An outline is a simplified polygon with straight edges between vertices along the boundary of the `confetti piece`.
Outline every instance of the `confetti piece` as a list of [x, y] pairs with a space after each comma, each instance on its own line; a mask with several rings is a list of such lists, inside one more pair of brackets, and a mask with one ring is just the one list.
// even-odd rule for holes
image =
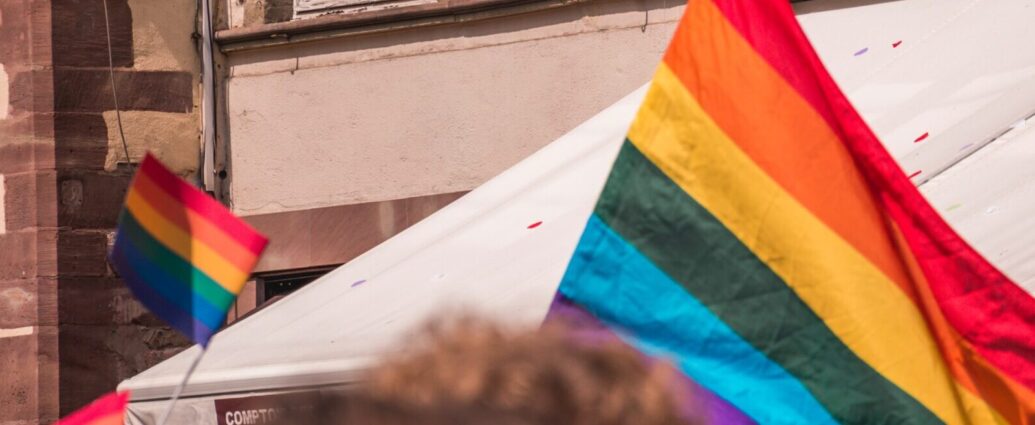
[[895, 48], [902, 44], [902, 41], [900, 40], [893, 43], [892, 42], [892, 47]]
[[954, 204], [946, 208], [946, 212], [952, 211], [962, 206], [962, 204], [956, 203], [958, 204]]
[[920, 174], [921, 174], [921, 170], [919, 170], [909, 175], [908, 178], [912, 179]]
[[921, 135], [914, 140], [914, 143], [918, 143], [928, 138], [929, 136], [929, 132], [926, 132]]
[[854, 56], [860, 56], [868, 52], [868, 47], [866, 47], [854, 53]]
[[360, 285], [366, 282], [366, 280], [364, 279], [362, 279], [352, 283], [350, 287], [355, 287]]
[[527, 226], [528, 229], [533, 229], [539, 226], [544, 222], [541, 221], [537, 221]]

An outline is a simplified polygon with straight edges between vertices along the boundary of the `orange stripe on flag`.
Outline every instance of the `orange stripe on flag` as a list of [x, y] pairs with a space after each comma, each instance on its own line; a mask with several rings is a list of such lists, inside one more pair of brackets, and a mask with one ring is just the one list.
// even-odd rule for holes
[[[932, 299], [918, 300], [917, 289], [889, 232], [889, 223], [871, 194], [870, 188], [844, 143], [825, 118], [761, 56], [710, 0], [691, 3], [663, 60], [709, 115], [747, 155], [796, 199], [885, 273], [919, 307], [923, 301], [929, 321], [939, 321], [934, 330], [944, 358], [954, 379], [975, 396], [985, 399], [997, 412], [986, 412], [984, 416], [994, 417], [1000, 414], [1013, 423], [1025, 423], [1030, 411], [1010, 411], [1011, 406], [1031, 406], [1031, 392], [993, 367], [949, 326], [943, 317], [931, 318], [930, 310], [938, 308]], [[989, 407], [965, 399], [960, 402], [971, 412]], [[923, 282], [920, 289], [929, 291]]]
[[[947, 364], [957, 381], [969, 391], [982, 398], [1005, 419], [1013, 424], [1030, 424], [1035, 417], [1035, 393], [1009, 377], [993, 366], [967, 341], [954, 330], [942, 314], [924, 276], [911, 252], [904, 248], [903, 253], [909, 270], [918, 283], [920, 302], [926, 306], [927, 319]], [[897, 226], [893, 226], [893, 233], [898, 243], [904, 247], [908, 247]]]
[[[887, 233], [887, 228], [852, 157], [826, 122], [742, 37], [710, 1], [697, 1], [688, 7], [686, 20], [694, 24], [679, 26], [664, 60], [717, 124], [767, 173], [808, 209], [877, 266], [911, 298], [915, 299], [914, 290]], [[785, 120], [787, 116], [797, 117], [794, 121]]]
[[186, 207], [171, 197], [157, 186], [146, 174], [141, 173], [137, 178], [132, 189], [159, 213], [163, 217], [192, 238], [197, 238], [218, 253], [230, 263], [242, 270], [250, 270], [255, 265], [257, 256], [249, 249], [245, 247], [219, 227], [192, 209]]
[[806, 99], [843, 139], [844, 145], [853, 155], [875, 196], [909, 243], [907, 249], [913, 253], [946, 322], [995, 368], [1030, 390], [1035, 391], [1035, 346], [1031, 337], [1035, 320], [1035, 299], [991, 264], [961, 238], [926, 201], [906, 175], [861, 118], [827, 72], [799, 26], [793, 12], [785, 0], [701, 0], [715, 5], [747, 41]]
[[231, 263], [218, 252], [190, 234], [170, 223], [166, 219], [141, 197], [139, 191], [132, 190], [127, 194], [126, 203], [126, 209], [149, 235], [171, 251], [204, 273], [232, 294], [237, 294], [248, 279], [252, 266], [241, 268]]
[[187, 208], [191, 209], [227, 231], [244, 246], [250, 249], [256, 256], [260, 255], [268, 242], [266, 238], [247, 223], [233, 215], [226, 207], [171, 172], [155, 157], [148, 153], [138, 170], [137, 175], [146, 175], [167, 194]]
[[118, 413], [113, 413], [103, 417], [98, 418], [89, 422], [89, 425], [124, 425], [124, 415], [123, 411]]

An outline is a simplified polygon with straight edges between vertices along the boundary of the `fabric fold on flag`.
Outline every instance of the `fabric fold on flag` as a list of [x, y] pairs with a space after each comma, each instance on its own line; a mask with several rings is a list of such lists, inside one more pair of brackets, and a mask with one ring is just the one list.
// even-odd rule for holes
[[559, 294], [611, 326], [636, 347], [670, 358], [693, 380], [759, 423], [1035, 423], [1035, 300], [967, 245], [921, 196], [833, 82], [803, 34], [788, 3], [781, 0], [691, 0], [660, 65], [562, 281]]
[[127, 194], [125, 207], [120, 217], [114, 246], [110, 257], [112, 265], [134, 294], [148, 309], [194, 341], [204, 346], [225, 321], [227, 313], [253, 269], [267, 243], [267, 239], [206, 194], [176, 176], [149, 153], [140, 165]]

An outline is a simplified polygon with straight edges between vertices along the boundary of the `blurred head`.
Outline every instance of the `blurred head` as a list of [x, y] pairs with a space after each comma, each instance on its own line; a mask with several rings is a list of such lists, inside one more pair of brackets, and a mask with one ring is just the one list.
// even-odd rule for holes
[[683, 424], [677, 404], [683, 395], [676, 393], [676, 371], [665, 362], [646, 362], [642, 354], [617, 341], [586, 343], [577, 341], [563, 326], [548, 326], [538, 330], [514, 332], [480, 321], [468, 318], [438, 322], [430, 326], [402, 352], [371, 371], [362, 387], [341, 400], [327, 401], [318, 410], [325, 419], [334, 418], [334, 422], [379, 425], [411, 424], [592, 425], [658, 425]]

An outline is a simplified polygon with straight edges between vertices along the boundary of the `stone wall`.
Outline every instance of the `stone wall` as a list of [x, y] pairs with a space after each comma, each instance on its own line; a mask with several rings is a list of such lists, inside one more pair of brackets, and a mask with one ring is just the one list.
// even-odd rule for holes
[[[115, 117], [108, 63], [102, 3], [90, 0], [52, 2], [55, 157], [60, 165], [56, 174], [58, 225], [57, 297], [58, 301], [59, 407], [63, 414], [114, 388], [118, 382], [141, 371], [185, 345], [183, 338], [164, 326], [139, 306], [106, 264], [106, 252], [133, 169], [126, 164]], [[197, 169], [198, 141], [196, 81], [197, 65], [191, 39], [195, 7], [191, 1], [168, 1], [164, 2], [108, 0], [115, 78], [126, 137], [133, 163], [150, 149], [181, 174], [189, 176]]]
[[0, 116], [0, 181], [4, 185], [0, 208], [4, 221], [0, 226], [0, 382], [0, 424], [28, 424], [56, 418], [58, 413], [58, 398], [49, 396], [57, 392], [58, 366], [56, 292], [57, 254], [56, 177], [50, 37], [51, 16], [49, 2], [25, 0], [0, 1], [0, 66], [3, 70], [0, 92], [0, 100], [6, 100]]
[[217, 29], [249, 27], [271, 23], [290, 21], [293, 17], [293, 6], [294, 0], [228, 0], [216, 2], [218, 13], [216, 20]]
[[[102, 2], [91, 0], [6, 0], [0, 6], [0, 101], [6, 100], [0, 110], [0, 206], [0, 383], [0, 424], [47, 423], [116, 387], [117, 383], [185, 346], [186, 341], [147, 313], [131, 296], [107, 265], [106, 254], [132, 169], [125, 160], [115, 121]], [[134, 162], [150, 149], [183, 176], [194, 177], [199, 157], [197, 58], [191, 37], [195, 13], [194, 1], [107, 0], [111, 25], [112, 57], [125, 130]]]

